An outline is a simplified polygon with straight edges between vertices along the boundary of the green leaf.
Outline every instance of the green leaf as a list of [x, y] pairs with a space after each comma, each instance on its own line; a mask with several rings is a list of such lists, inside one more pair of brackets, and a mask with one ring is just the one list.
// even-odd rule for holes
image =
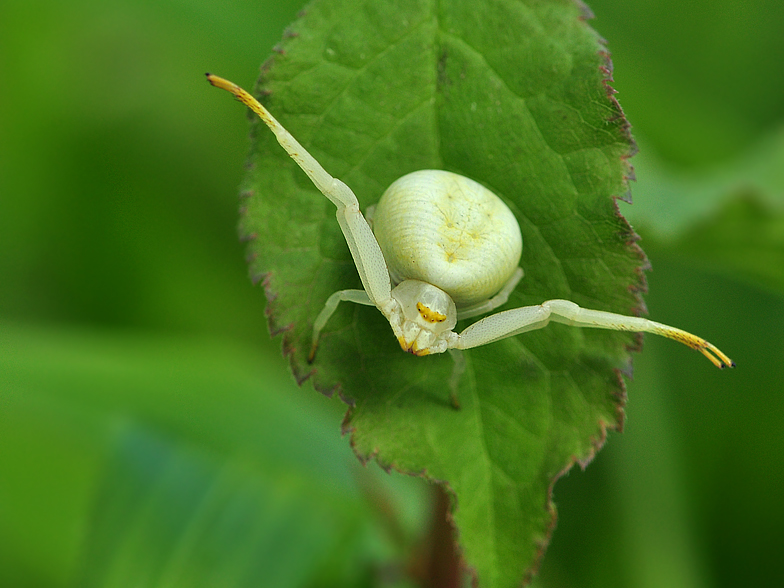
[[[618, 79], [617, 88], [623, 98], [624, 108], [633, 121], [636, 139], [647, 138], [640, 153], [647, 153], [649, 145], [667, 161], [688, 168], [703, 168], [727, 161], [746, 149], [784, 116], [784, 77], [769, 74], [779, 70], [784, 57], [784, 44], [779, 33], [784, 17], [784, 5], [778, 0], [755, 0], [738, 12], [736, 0], [703, 0], [687, 4], [679, 0], [657, 0], [653, 2], [620, 0], [591, 0], [591, 6], [598, 16], [596, 24], [602, 35], [611, 40]], [[635, 168], [642, 172], [639, 161], [635, 160]], [[634, 187], [635, 199], [640, 192]]]
[[779, 294], [784, 293], [784, 211], [779, 207], [773, 207], [762, 199], [757, 192], [739, 193], [712, 215], [694, 226], [671, 246], [685, 258], [698, 260], [720, 274], [734, 275]]
[[784, 205], [784, 127], [779, 126], [760, 138], [758, 142], [736, 157], [708, 169], [698, 170], [677, 167], [665, 161], [643, 143], [642, 153], [634, 160], [638, 179], [635, 185], [635, 205], [623, 209], [631, 223], [640, 229], [641, 234], [650, 234], [658, 239], [672, 240], [682, 237], [697, 223], [708, 222], [739, 193], [751, 194], [764, 207], [775, 211]]
[[[612, 198], [624, 196], [633, 146], [625, 119], [608, 86], [609, 62], [602, 42], [586, 23], [586, 7], [572, 0], [405, 2], [327, 0], [311, 3], [264, 67], [256, 92], [282, 124], [333, 174], [355, 190], [363, 209], [376, 201], [391, 181], [413, 170], [433, 168], [454, 171], [479, 181], [499, 195], [517, 215], [523, 233], [525, 278], [510, 298], [508, 308], [564, 297], [587, 307], [629, 314], [640, 310], [643, 256]], [[344, 423], [359, 458], [444, 483], [451, 494], [462, 556], [483, 587], [516, 586], [533, 572], [548, 540], [556, 516], [551, 496], [553, 482], [576, 462], [586, 464], [604, 441], [607, 429], [621, 425], [625, 389], [618, 370], [630, 370], [629, 348], [637, 346], [635, 335], [553, 326], [464, 353], [467, 365], [457, 387], [462, 410], [454, 411], [449, 402], [453, 362], [449, 356], [413, 357], [402, 352], [381, 313], [370, 307], [343, 304], [324, 329], [315, 363], [306, 363], [314, 319], [332, 292], [361, 285], [330, 204], [286, 155], [266, 128], [256, 121], [240, 232], [248, 239], [251, 276], [265, 285], [272, 333], [283, 333], [283, 349], [299, 382], [309, 377], [318, 391], [339, 394], [352, 405]]]
[[0, 586], [293, 586], [364, 586], [383, 569], [389, 574], [423, 533], [427, 517], [425, 493], [400, 477], [392, 478], [361, 467], [336, 433], [338, 416], [323, 397], [300, 394], [285, 372], [259, 361], [257, 351], [221, 341], [129, 334], [118, 335], [26, 327], [0, 320], [0, 406], [0, 472]]
[[265, 585], [296, 588], [321, 582], [346, 586], [365, 585], [372, 574], [372, 554], [368, 513], [343, 490], [316, 483], [305, 472], [277, 471], [259, 467], [252, 460], [239, 458], [222, 461], [133, 425], [119, 434], [92, 517], [91, 531], [83, 557], [83, 566], [75, 585], [88, 587], [129, 586], [215, 586], [236, 587]]
[[635, 163], [640, 180], [635, 187], [635, 199], [641, 203], [628, 209], [628, 217], [639, 229], [649, 246], [656, 244], [719, 274], [741, 278], [755, 285], [780, 293], [784, 291], [784, 127], [778, 127], [765, 135], [749, 150], [713, 169], [700, 171], [676, 169], [659, 159], [647, 148]]

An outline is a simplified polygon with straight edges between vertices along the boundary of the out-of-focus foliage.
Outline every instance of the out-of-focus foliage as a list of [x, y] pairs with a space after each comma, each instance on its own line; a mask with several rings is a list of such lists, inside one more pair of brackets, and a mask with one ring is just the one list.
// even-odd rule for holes
[[[105, 554], [88, 579], [95, 585], [123, 585], [119, 556], [151, 564], [164, 552], [172, 574], [208, 546], [207, 523], [222, 497], [237, 496], [234, 513], [250, 513], [261, 495], [301, 502], [301, 509], [280, 508], [280, 515], [322, 512], [321, 524], [341, 524], [316, 544], [307, 544], [294, 519], [281, 553], [310, 555], [300, 572], [364, 582], [368, 577], [319, 566], [325, 554], [393, 584], [398, 577], [381, 563], [398, 554], [399, 537], [410, 538], [427, 526], [425, 499], [410, 490], [386, 489], [394, 501], [418, 508], [395, 508], [405, 530], [391, 531], [366, 491], [358, 492], [347, 442], [338, 438], [341, 407], [289, 382], [276, 343], [265, 336], [262, 293], [249, 285], [236, 230], [236, 191], [247, 149], [247, 125], [233, 108], [220, 108], [201, 74], [211, 69], [247, 86], [302, 3], [125, 1], [28, 2], [9, 0], [0, 6], [0, 107], [0, 332], [0, 586], [69, 586], [87, 578], [89, 558]], [[561, 520], [536, 583], [542, 586], [709, 586], [784, 584], [778, 560], [784, 505], [780, 499], [784, 456], [782, 378], [784, 295], [780, 278], [782, 181], [775, 146], [784, 121], [782, 4], [774, 0], [701, 2], [594, 0], [594, 27], [610, 41], [619, 98], [641, 144], [633, 205], [622, 208], [639, 230], [652, 264], [647, 301], [652, 317], [705, 335], [737, 360], [737, 370], [721, 373], [673, 343], [648, 337], [629, 386], [626, 431], [615, 436], [584, 474], [574, 473], [555, 487]], [[174, 542], [148, 525], [162, 499], [201, 472], [204, 509]], [[115, 507], [139, 505], [136, 529], [110, 515]], [[342, 554], [331, 550], [341, 532], [356, 539]], [[208, 572], [239, 584], [228, 566]], [[276, 526], [258, 525], [259, 539]], [[184, 499], [177, 513], [195, 512]], [[107, 553], [114, 544], [130, 551]]]
[[[75, 586], [257, 586], [261, 577], [276, 586], [301, 586], [307, 584], [361, 585], [377, 575], [380, 564], [400, 558], [399, 546], [417, 540], [425, 505], [421, 489], [398, 481], [393, 488], [382, 472], [363, 470], [336, 432], [335, 413], [326, 398], [298, 390], [285, 373], [242, 347], [226, 341], [40, 329], [2, 323], [0, 369], [4, 377], [0, 520], [1, 586], [66, 585], [69, 577]], [[395, 513], [399, 526], [391, 528], [380, 505]]]

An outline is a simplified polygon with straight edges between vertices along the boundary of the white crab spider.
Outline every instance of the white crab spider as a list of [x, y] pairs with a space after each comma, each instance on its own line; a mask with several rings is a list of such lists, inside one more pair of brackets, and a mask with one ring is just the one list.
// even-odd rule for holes
[[314, 323], [313, 344], [309, 359], [314, 357], [319, 335], [341, 300], [375, 306], [388, 320], [402, 349], [419, 356], [444, 352], [449, 349], [468, 349], [546, 326], [551, 321], [577, 326], [658, 334], [681, 342], [701, 352], [718, 368], [735, 365], [722, 351], [700, 337], [647, 319], [582, 308], [568, 300], [550, 300], [538, 305], [511, 309], [487, 316], [458, 333], [453, 331], [457, 320], [486, 313], [505, 303], [524, 273], [518, 265], [523, 247], [519, 226], [512, 212], [498, 197], [475, 181], [450, 172], [433, 170], [416, 171], [395, 181], [382, 196], [373, 213], [373, 230], [362, 214], [356, 196], [346, 184], [330, 175], [278, 122], [251, 94], [225, 79], [207, 73], [210, 84], [228, 91], [254, 111], [274, 133], [279, 143], [337, 209], [337, 217], [365, 290], [342, 290], [331, 295]]

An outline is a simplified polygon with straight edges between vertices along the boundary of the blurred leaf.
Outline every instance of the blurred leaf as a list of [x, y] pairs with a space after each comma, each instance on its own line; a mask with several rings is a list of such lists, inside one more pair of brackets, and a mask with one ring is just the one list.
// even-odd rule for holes
[[647, 244], [656, 244], [719, 274], [743, 278], [758, 286], [784, 294], [784, 175], [784, 126], [767, 135], [745, 153], [715, 169], [699, 172], [674, 169], [648, 150], [644, 150], [635, 162], [638, 181], [634, 188], [634, 206], [623, 208], [624, 212], [644, 237]]
[[[570, 0], [542, 2], [368, 2], [347, 0], [314, 2], [286, 36], [277, 53], [264, 67], [258, 90], [272, 112], [329, 171], [352, 187], [364, 208], [375, 201], [394, 179], [416, 169], [447, 169], [481, 181], [507, 202], [522, 225], [526, 279], [509, 300], [509, 307], [538, 303], [551, 298], [568, 298], [584, 306], [627, 313], [639, 310], [640, 267], [645, 261], [612, 198], [626, 193], [627, 158], [633, 149], [626, 122], [607, 85], [607, 56], [577, 3]], [[587, 463], [604, 440], [606, 429], [621, 423], [624, 388], [617, 369], [629, 369], [628, 348], [636, 344], [632, 334], [581, 331], [557, 325], [465, 353], [467, 368], [458, 390], [463, 409], [457, 412], [449, 406], [451, 357], [416, 358], [402, 353], [382, 316], [372, 308], [343, 305], [324, 330], [315, 364], [306, 363], [313, 321], [331, 292], [360, 284], [330, 204], [285, 155], [267, 129], [256, 123], [242, 230], [250, 243], [251, 273], [266, 286], [272, 333], [284, 331], [283, 346], [299, 381], [311, 376], [316, 388], [355, 403], [345, 421], [357, 455], [406, 472], [420, 472], [447, 485], [456, 500], [454, 516], [464, 556], [483, 586], [516, 586], [532, 571], [547, 543], [555, 516], [549, 492], [555, 479], [576, 461]]]
[[366, 584], [378, 555], [369, 550], [370, 519], [359, 501], [337, 488], [316, 483], [303, 467], [275, 473], [246, 460], [229, 460], [221, 462], [145, 431], [133, 428], [120, 435], [92, 516], [93, 522], [82, 561], [82, 572], [73, 585], [83, 587], [178, 586], [233, 587], [266, 585], [284, 588], [312, 585], [357, 586]]
[[[303, 586], [312, 578], [331, 578], [335, 585], [359, 585], [389, 562], [400, 560], [422, 532], [427, 506], [424, 490], [360, 467], [337, 434], [339, 416], [326, 398], [302, 394], [286, 374], [260, 361], [256, 352], [232, 345], [185, 339], [42, 330], [4, 323], [0, 327], [0, 447], [0, 586], [80, 585], [84, 586], [193, 585], [199, 579], [207, 585], [258, 585], [273, 577], [273, 585]], [[383, 506], [398, 526], [393, 536], [380, 512]]]
[[765, 207], [774, 211], [784, 208], [784, 126], [780, 126], [760, 137], [759, 141], [736, 157], [707, 169], [698, 171], [679, 168], [662, 159], [642, 141], [641, 153], [635, 159], [636, 182], [633, 187], [634, 206], [622, 206], [623, 213], [639, 231], [659, 239], [677, 239], [690, 230], [694, 224], [706, 222], [739, 193], [751, 193]]
[[784, 298], [707, 266], [702, 260], [685, 258], [679, 251], [659, 244], [645, 246], [654, 266], [649, 274], [650, 290], [646, 300], [652, 315], [669, 324], [677, 324], [719, 343], [739, 365], [732, 371], [698, 370], [691, 355], [661, 338], [645, 335], [645, 352], [635, 359], [635, 378], [629, 382], [628, 420], [623, 435], [612, 440], [586, 472], [574, 472], [558, 483], [559, 525], [541, 571], [542, 587], [578, 586], [582, 588], [681, 587], [784, 586], [784, 572], [776, 556], [784, 515], [784, 503], [778, 498], [784, 485], [784, 399], [780, 383], [784, 378]]
[[[611, 40], [618, 89], [626, 112], [633, 124], [636, 138], [646, 137], [647, 143], [667, 161], [691, 168], [708, 168], [733, 158], [745, 151], [784, 118], [784, 76], [775, 75], [784, 59], [784, 38], [779, 31], [784, 18], [784, 4], [778, 0], [699, 0], [688, 2], [677, 0], [591, 0], [589, 4], [596, 14], [596, 27], [604, 37]], [[641, 143], [641, 153], [648, 151]]]
[[0, 6], [0, 69], [4, 78], [14, 80], [0, 100], [3, 110], [14, 115], [0, 117], [0, 293], [0, 314], [21, 320], [210, 334], [268, 343], [263, 331], [263, 295], [248, 286], [241, 245], [236, 240], [236, 193], [242, 170], [235, 162], [246, 153], [246, 123], [227, 112], [204, 118], [209, 98], [195, 73], [220, 62], [253, 80], [262, 47], [269, 48], [298, 11], [297, 2], [260, 3], [256, 0], [234, 0], [230, 8], [207, 1], [78, 0], [67, 5], [52, 1], [4, 0]]
[[725, 203], [715, 214], [694, 226], [671, 245], [686, 259], [694, 259], [711, 268], [717, 273], [742, 277], [756, 284], [784, 295], [784, 208], [774, 208], [762, 200], [755, 192], [740, 194]]
[[[627, 495], [619, 500], [638, 500], [660, 513], [660, 518], [638, 512], [639, 504], [624, 504], [627, 523], [648, 518], [648, 527], [625, 529], [627, 553], [647, 567], [666, 567], [668, 560], [678, 561], [683, 555], [668, 549], [678, 544], [667, 539], [668, 534], [680, 533], [693, 544], [682, 550], [705, 560], [689, 564], [707, 577], [707, 585], [733, 586], [739, 584], [781, 586], [784, 574], [776, 561], [778, 530], [784, 522], [784, 510], [778, 498], [784, 482], [784, 430], [780, 425], [784, 411], [784, 396], [780, 392], [784, 369], [784, 297], [720, 272], [697, 258], [685, 258], [678, 250], [651, 246], [650, 253], [656, 264], [650, 275], [651, 293], [647, 299], [652, 312], [666, 320], [703, 333], [727, 349], [739, 367], [731, 372], [695, 371], [684, 356], [654, 337], [647, 341], [639, 389], [635, 378], [634, 392], [639, 396], [661, 396], [661, 400], [641, 400], [641, 435], [652, 429], [649, 445], [663, 444], [662, 460], [674, 459], [675, 472], [654, 483], [659, 496], [650, 501], [653, 478], [638, 465], [645, 462], [641, 441], [631, 441], [631, 459], [638, 463], [623, 475], [628, 478], [619, 491]], [[667, 530], [666, 521], [680, 510], [685, 513], [684, 529]], [[655, 425], [649, 421], [657, 416], [645, 409], [656, 403], [669, 424]], [[667, 505], [669, 492], [681, 492], [679, 509]], [[647, 554], [640, 535], [647, 532], [652, 545]], [[634, 570], [635, 575], [644, 575], [644, 568]]]

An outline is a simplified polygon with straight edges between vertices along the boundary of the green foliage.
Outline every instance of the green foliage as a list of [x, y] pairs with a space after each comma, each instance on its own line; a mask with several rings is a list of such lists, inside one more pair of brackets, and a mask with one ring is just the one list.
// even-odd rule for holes
[[[574, 2], [489, 2], [478, 10], [475, 2], [388, 3], [350, 1], [315, 1], [290, 29], [276, 56], [266, 64], [257, 90], [275, 116], [328, 170], [354, 188], [363, 207], [373, 203], [394, 179], [417, 169], [447, 169], [479, 180], [508, 202], [523, 227], [525, 281], [510, 298], [507, 308], [565, 297], [585, 306], [629, 314], [639, 305], [641, 255], [630, 229], [616, 211], [612, 197], [625, 195], [631, 144], [627, 124], [608, 87], [604, 49]], [[620, 425], [624, 388], [615, 370], [628, 367], [627, 347], [635, 345], [633, 334], [585, 333], [557, 326], [465, 353], [466, 369], [457, 387], [462, 409], [456, 413], [449, 405], [452, 359], [448, 356], [417, 358], [403, 354], [384, 320], [374, 308], [346, 306], [323, 332], [315, 363], [307, 364], [313, 321], [331, 292], [360, 285], [332, 207], [305, 178], [262, 123], [256, 123], [241, 231], [250, 239], [251, 274], [265, 281], [272, 332], [283, 330], [283, 345], [297, 379], [312, 378], [316, 388], [330, 394], [336, 389], [352, 407], [344, 424], [360, 459], [376, 458], [382, 465], [445, 483], [455, 498], [454, 519], [465, 559], [484, 586], [517, 586], [539, 559], [555, 519], [549, 491], [555, 479], [576, 461], [587, 463], [604, 440], [606, 428]]]
[[696, 225], [676, 242], [675, 246], [687, 256], [698, 259], [721, 274], [734, 274], [776, 292], [784, 291], [784, 211], [762, 200], [759, 194], [751, 192], [734, 195], [723, 207], [708, 218]]
[[[74, 586], [257, 586], [261, 577], [280, 587], [309, 585], [363, 586], [384, 567], [401, 558], [400, 546], [418, 539], [423, 502], [421, 490], [358, 467], [347, 446], [336, 434], [335, 413], [324, 399], [303, 395], [285, 375], [239, 349], [219, 345], [149, 337], [132, 339], [73, 332], [22, 331], [9, 323], [2, 326], [0, 368], [5, 378], [0, 463], [4, 504], [18, 505], [15, 510], [5, 510], [0, 535], [4, 558], [59, 551], [71, 555], [61, 569], [39, 570], [39, 581], [50, 583], [59, 575], [72, 579]], [[366, 498], [371, 493], [385, 498], [400, 527], [392, 533]], [[25, 585], [23, 579], [5, 576], [6, 585]], [[45, 500], [50, 487], [56, 500]]]
[[[0, 57], [4, 81], [0, 150], [0, 586], [47, 588], [101, 585], [130, 586], [133, 575], [110, 574], [131, 562], [141, 575], [164, 569], [173, 583], [197, 570], [220, 585], [237, 584], [248, 567], [238, 540], [215, 544], [219, 530], [236, 530], [259, 561], [268, 561], [264, 534], [277, 537], [279, 554], [299, 556], [279, 585], [411, 586], [425, 560], [432, 496], [423, 482], [360, 466], [338, 429], [344, 406], [293, 384], [280, 357], [280, 340], [266, 337], [263, 292], [249, 285], [236, 228], [236, 191], [246, 150], [247, 122], [200, 74], [216, 71], [245, 86], [305, 2], [108, 0], [63, 3], [7, 0], [0, 9]], [[534, 585], [614, 588], [784, 586], [778, 551], [784, 518], [783, 370], [784, 294], [781, 284], [782, 124], [782, 2], [591, 0], [595, 26], [613, 50], [615, 85], [639, 143], [632, 206], [620, 205], [642, 238], [653, 267], [646, 303], [652, 317], [707, 336], [739, 362], [734, 372], [722, 372], [670, 341], [646, 336], [644, 353], [635, 355], [624, 435], [610, 435], [608, 444], [585, 472], [575, 469], [554, 486], [560, 519]], [[345, 265], [345, 281], [355, 280], [327, 202], [322, 202], [320, 251]], [[360, 323], [384, 346], [390, 333], [370, 308]], [[265, 518], [261, 497], [278, 497], [280, 519]], [[306, 93], [276, 108], [304, 109], [312, 98]], [[267, 570], [255, 570], [255, 585], [270, 585]], [[385, 188], [380, 182], [364, 192], [371, 201]], [[229, 526], [243, 515], [254, 531]], [[330, 170], [341, 173], [340, 161], [325, 159]], [[330, 326], [352, 321], [350, 310]], [[289, 521], [290, 534], [278, 535], [283, 520]], [[321, 540], [310, 543], [304, 524]], [[203, 511], [191, 498], [201, 492]], [[302, 200], [321, 203], [310, 191]]]

